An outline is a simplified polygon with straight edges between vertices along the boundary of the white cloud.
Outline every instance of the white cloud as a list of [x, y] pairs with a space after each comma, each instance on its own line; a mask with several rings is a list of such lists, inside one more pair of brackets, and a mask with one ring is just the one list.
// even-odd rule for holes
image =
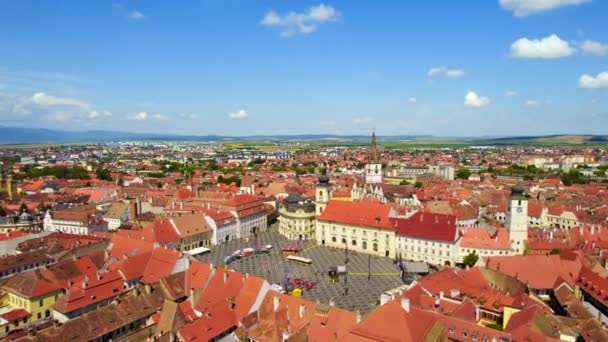
[[248, 117], [250, 115], [244, 110], [242, 109], [235, 112], [228, 114], [229, 118], [234, 119], [244, 119]]
[[464, 105], [467, 107], [475, 108], [479, 108], [484, 107], [490, 104], [490, 99], [486, 97], [478, 95], [476, 92], [472, 91], [468, 91], [465, 97]]
[[129, 119], [139, 121], [145, 120], [148, 116], [148, 113], [146, 112], [138, 112], [129, 116]]
[[157, 113], [157, 114], [152, 115], [152, 118], [158, 120], [166, 120], [169, 118], [165, 115], [161, 114]]
[[409, 103], [414, 104], [417, 102], [417, 98], [415, 97], [409, 97], [408, 100]]
[[581, 75], [579, 79], [579, 85], [584, 88], [608, 88], [608, 71], [598, 73], [596, 76], [585, 74]]
[[508, 90], [506, 91], [505, 92], [505, 96], [514, 97], [512, 96], [517, 96], [520, 94], [517, 91], [513, 90]]
[[604, 56], [608, 55], [608, 44], [605, 44], [597, 41], [589, 40], [585, 40], [580, 46], [582, 51], [586, 53], [587, 54], [599, 56]]
[[141, 12], [137, 10], [133, 10], [129, 15], [129, 18], [135, 20], [141, 20], [145, 18], [145, 15]]
[[444, 66], [439, 66], [441, 67], [434, 67], [428, 70], [427, 75], [432, 77], [433, 76], [442, 76], [455, 78], [464, 76], [464, 71], [460, 69], [450, 69]]
[[319, 26], [325, 23], [335, 21], [338, 19], [340, 14], [331, 6], [322, 4], [310, 7], [305, 12], [290, 12], [282, 16], [274, 11], [268, 11], [260, 23], [261, 25], [272, 27], [279, 27], [282, 29], [281, 34], [282, 37], [290, 37], [299, 34], [308, 34], [317, 30]]
[[57, 97], [49, 95], [43, 92], [39, 92], [32, 95], [29, 100], [33, 103], [40, 106], [72, 106], [81, 108], [85, 110], [89, 110], [90, 106], [87, 102], [72, 98], [62, 97]]
[[531, 99], [525, 101], [525, 105], [529, 107], [537, 107], [541, 105], [541, 102], [537, 100]]
[[592, 0], [499, 0], [501, 7], [506, 10], [513, 12], [516, 17], [525, 17], [534, 14], [538, 14], [558, 8], [562, 7], [583, 4]]
[[355, 125], [360, 125], [365, 124], [371, 122], [371, 119], [367, 117], [357, 117], [352, 120], [352, 123]]
[[576, 52], [575, 48], [570, 46], [568, 42], [563, 40], [555, 34], [551, 34], [551, 35], [541, 39], [535, 39], [521, 38], [512, 43], [510, 49], [512, 57], [521, 58], [537, 58], [550, 59], [566, 57], [572, 55]]

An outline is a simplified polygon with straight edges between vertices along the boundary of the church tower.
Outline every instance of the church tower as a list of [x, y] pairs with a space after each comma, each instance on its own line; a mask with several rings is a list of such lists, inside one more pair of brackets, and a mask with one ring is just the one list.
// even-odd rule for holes
[[366, 184], [375, 184], [382, 183], [382, 166], [378, 159], [378, 153], [375, 132], [373, 132], [371, 142], [368, 164], [365, 165], [365, 180]]
[[528, 205], [526, 197], [524, 195], [524, 189], [520, 185], [512, 186], [508, 207], [506, 222], [507, 228], [509, 232], [509, 237], [512, 250], [518, 255], [523, 255], [525, 248], [525, 241], [527, 240], [528, 232]]
[[327, 205], [331, 197], [331, 185], [329, 182], [329, 177], [326, 170], [324, 169], [321, 176], [319, 177], [319, 181], [316, 186], [315, 193], [316, 191], [315, 198], [315, 211], [317, 216], [323, 212]]

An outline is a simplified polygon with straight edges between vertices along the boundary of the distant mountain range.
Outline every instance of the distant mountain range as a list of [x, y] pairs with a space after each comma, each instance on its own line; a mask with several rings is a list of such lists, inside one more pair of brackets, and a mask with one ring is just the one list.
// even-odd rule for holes
[[[222, 136], [218, 135], [179, 135], [173, 134], [139, 133], [100, 130], [80, 131], [67, 131], [50, 129], [0, 126], [0, 144], [58, 143], [97, 142], [140, 140], [167, 141], [286, 141], [293, 140], [328, 142], [364, 142], [370, 139], [370, 135], [342, 135], [320, 134], [283, 135]], [[493, 137], [436, 137], [429, 135], [396, 135], [394, 136], [378, 136], [379, 141], [409, 142], [415, 144], [443, 144], [456, 143], [476, 145], [565, 145], [598, 144], [608, 143], [608, 135], [561, 135], [539, 136]]]

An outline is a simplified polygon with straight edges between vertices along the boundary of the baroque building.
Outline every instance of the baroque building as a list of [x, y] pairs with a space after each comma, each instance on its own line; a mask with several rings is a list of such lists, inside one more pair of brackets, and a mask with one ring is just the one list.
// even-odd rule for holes
[[289, 239], [296, 240], [307, 240], [315, 238], [315, 204], [312, 200], [295, 194], [292, 194], [285, 198], [279, 209], [279, 233]]

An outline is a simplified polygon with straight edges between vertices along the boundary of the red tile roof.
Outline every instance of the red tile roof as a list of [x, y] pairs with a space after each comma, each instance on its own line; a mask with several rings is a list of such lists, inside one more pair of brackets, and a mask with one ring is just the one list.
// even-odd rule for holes
[[11, 322], [19, 320], [26, 317], [30, 316], [30, 313], [24, 309], [15, 309], [0, 315], [0, 317], [1, 317], [7, 321]]
[[390, 210], [390, 206], [376, 202], [362, 201], [355, 202], [345, 201], [331, 200], [318, 218], [321, 221], [349, 224], [366, 227], [371, 227], [383, 229], [394, 229], [394, 224], [389, 217]]
[[569, 285], [573, 286], [583, 265], [578, 258], [571, 260], [565, 259], [558, 255], [520, 255], [516, 256], [495, 256], [486, 258], [486, 267], [511, 276], [528, 285], [534, 289], [552, 289], [558, 277], [563, 278]]
[[458, 238], [456, 222], [456, 217], [452, 215], [444, 215], [419, 212], [407, 219], [394, 219], [397, 235], [412, 237], [420, 239], [453, 242]]

